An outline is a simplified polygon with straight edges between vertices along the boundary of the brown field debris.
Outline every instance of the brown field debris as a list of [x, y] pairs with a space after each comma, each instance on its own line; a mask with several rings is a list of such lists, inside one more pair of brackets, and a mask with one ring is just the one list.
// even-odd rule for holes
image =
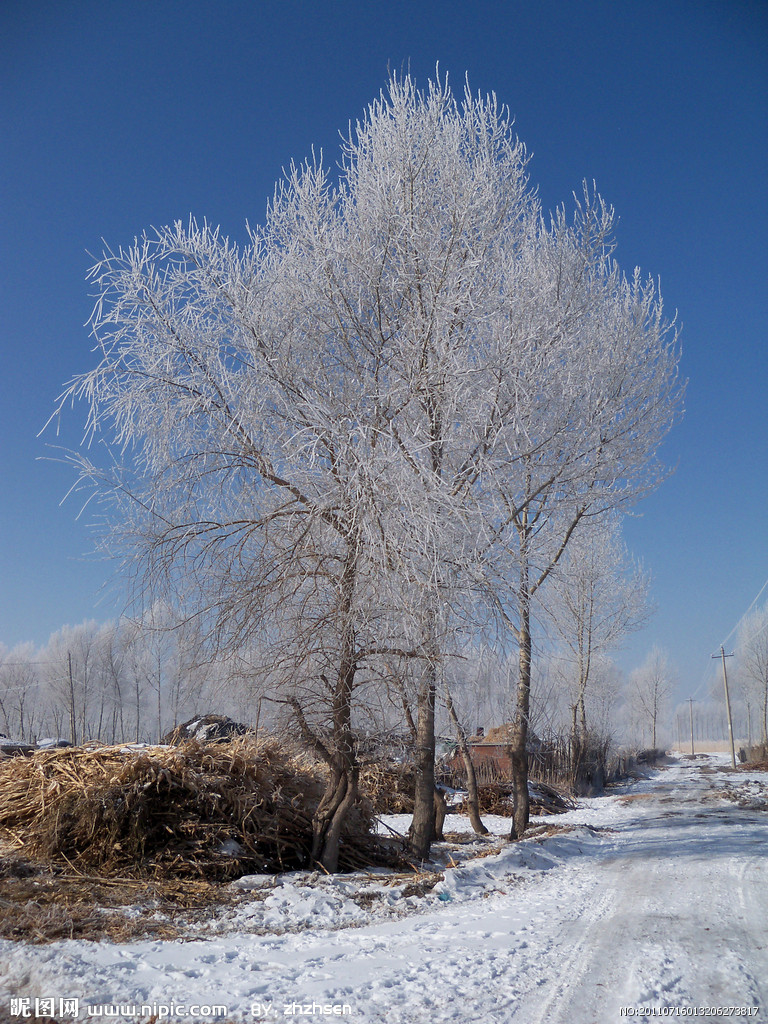
[[[246, 737], [226, 744], [204, 745], [193, 742], [180, 746], [146, 748], [90, 746], [38, 751], [30, 757], [8, 759], [0, 764], [0, 836], [6, 846], [21, 852], [27, 859], [68, 869], [72, 874], [135, 878], [187, 877], [219, 882], [248, 873], [271, 873], [308, 867], [312, 838], [312, 817], [324, 789], [323, 768], [279, 749], [275, 743], [257, 743]], [[340, 870], [349, 870], [386, 861], [385, 851], [372, 832], [372, 811], [364, 799], [351, 811], [342, 843]]]

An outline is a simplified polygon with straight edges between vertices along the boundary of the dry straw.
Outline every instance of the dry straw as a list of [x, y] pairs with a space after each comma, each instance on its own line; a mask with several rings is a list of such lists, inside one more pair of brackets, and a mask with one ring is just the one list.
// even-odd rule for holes
[[[275, 743], [256, 743], [248, 737], [224, 744], [203, 745], [193, 742], [181, 746], [143, 748], [95, 746], [40, 751], [29, 757], [14, 757], [0, 763], [0, 835], [27, 858], [65, 866], [79, 873], [143, 878], [177, 876], [224, 880], [255, 872], [270, 873], [309, 867], [313, 814], [324, 789], [323, 768], [279, 749]], [[341, 845], [340, 870], [352, 870], [386, 861], [388, 855], [372, 832], [372, 810], [364, 799], [352, 810]]]

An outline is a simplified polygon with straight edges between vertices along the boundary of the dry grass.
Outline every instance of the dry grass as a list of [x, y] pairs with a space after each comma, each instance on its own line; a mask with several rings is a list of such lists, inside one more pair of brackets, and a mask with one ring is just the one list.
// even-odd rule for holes
[[143, 938], [176, 939], [210, 918], [212, 908], [230, 905], [243, 898], [243, 894], [229, 890], [225, 886], [187, 879], [183, 880], [144, 881], [69, 875], [59, 870], [47, 869], [15, 857], [0, 857], [0, 938], [36, 944], [71, 938], [97, 941], [103, 939], [120, 942]]
[[[489, 783], [478, 786], [478, 797], [479, 811], [481, 815], [494, 815], [504, 817], [511, 817], [513, 813], [513, 805], [509, 786]], [[460, 813], [467, 813], [466, 801], [459, 806]]]
[[[325, 786], [321, 768], [281, 751], [273, 744], [257, 744], [245, 737], [227, 744], [201, 745], [193, 742], [174, 748], [83, 747], [40, 751], [27, 758], [14, 758], [0, 764], [0, 837], [28, 859], [69, 869], [72, 874], [128, 878], [203, 878], [208, 881], [232, 879], [246, 873], [270, 873], [308, 867], [312, 840], [312, 817]], [[370, 807], [363, 802], [352, 811], [342, 843], [340, 869], [351, 870], [387, 859], [373, 833]]]

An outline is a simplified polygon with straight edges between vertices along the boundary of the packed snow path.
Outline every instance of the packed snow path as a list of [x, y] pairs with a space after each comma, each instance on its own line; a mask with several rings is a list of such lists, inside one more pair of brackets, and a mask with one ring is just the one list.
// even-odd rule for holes
[[[486, 1024], [580, 1024], [661, 1019], [649, 1011], [717, 1016], [717, 1008], [741, 1008], [745, 1020], [768, 1022], [768, 806], [765, 774], [723, 772], [721, 757], [681, 761], [621, 794], [581, 802], [578, 810], [551, 820], [574, 828], [545, 839], [530, 839], [448, 871], [426, 898], [390, 893], [379, 884], [344, 876], [307, 886], [289, 878], [258, 903], [243, 905], [229, 922], [212, 923], [213, 936], [182, 943], [149, 942], [126, 944], [60, 942], [45, 946], [1, 943], [0, 998], [7, 1009], [10, 997], [67, 996], [80, 998], [80, 1020], [96, 1004], [223, 1004], [231, 1021], [327, 1018], [329, 1010], [344, 1020], [388, 1024]], [[503, 819], [490, 820], [499, 833], [509, 826]], [[370, 910], [359, 897], [370, 893]], [[254, 934], [268, 926], [274, 934]]]

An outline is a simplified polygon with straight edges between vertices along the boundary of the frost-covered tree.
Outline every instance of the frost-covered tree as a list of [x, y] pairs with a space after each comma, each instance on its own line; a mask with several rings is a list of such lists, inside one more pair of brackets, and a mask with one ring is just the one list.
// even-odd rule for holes
[[739, 628], [738, 639], [736, 651], [738, 679], [743, 699], [748, 708], [750, 720], [752, 706], [758, 711], [761, 743], [768, 744], [768, 604], [750, 612], [743, 620]]
[[632, 672], [629, 679], [630, 702], [641, 723], [650, 727], [651, 748], [656, 749], [659, 724], [669, 710], [669, 703], [674, 685], [674, 674], [666, 651], [654, 645], [641, 666]]
[[511, 630], [519, 652], [517, 703], [511, 748], [514, 777], [515, 812], [513, 834], [520, 836], [528, 824], [527, 739], [530, 718], [532, 615], [542, 589], [560, 563], [573, 537], [589, 522], [630, 505], [659, 484], [665, 474], [656, 454], [676, 415], [682, 392], [677, 377], [679, 354], [675, 330], [664, 318], [662, 303], [653, 281], [643, 279], [638, 270], [627, 280], [613, 258], [614, 211], [587, 189], [571, 222], [560, 209], [546, 226], [542, 220], [526, 252], [533, 292], [511, 286], [508, 298], [510, 342], [516, 352], [518, 373], [507, 381], [518, 395], [513, 418], [518, 438], [488, 477], [488, 489], [496, 498], [494, 527], [483, 572], [492, 601]]
[[98, 708], [103, 699], [98, 639], [99, 625], [95, 620], [91, 620], [76, 626], [65, 626], [51, 636], [41, 655], [47, 687], [58, 707], [64, 710], [64, 734], [73, 744], [100, 738], [94, 724], [98, 717]]
[[[97, 484], [116, 526], [111, 537], [156, 593], [160, 584], [202, 608], [212, 637], [225, 647], [252, 642], [277, 653], [301, 733], [331, 766], [332, 783], [318, 817], [318, 854], [330, 865], [343, 814], [355, 798], [355, 770], [351, 715], [357, 689], [372, 659], [393, 655], [420, 660], [417, 760], [421, 771], [413, 842], [419, 856], [428, 852], [433, 801], [434, 704], [439, 660], [455, 586], [475, 541], [476, 503], [486, 453], [513, 429], [507, 377], [515, 365], [504, 328], [503, 279], [530, 226], [533, 205], [524, 174], [525, 155], [495, 101], [466, 97], [460, 107], [442, 82], [419, 94], [408, 77], [393, 82], [350, 135], [337, 188], [319, 163], [292, 169], [269, 208], [266, 224], [241, 252], [209, 227], [175, 225], [105, 258], [92, 273], [100, 291], [92, 325], [102, 357], [98, 368], [73, 382], [65, 397], [88, 401], [90, 435], [110, 441], [115, 461], [98, 464], [86, 453], [76, 457], [81, 481]], [[310, 713], [320, 707], [330, 743], [313, 726]]]
[[[571, 225], [562, 212], [546, 224], [526, 179], [526, 153], [494, 97], [454, 96], [443, 79], [419, 92], [409, 76], [395, 77], [349, 134], [336, 184], [318, 160], [291, 169], [246, 247], [239, 248], [210, 226], [174, 224], [104, 257], [92, 272], [98, 295], [92, 323], [101, 362], [69, 385], [62, 401], [86, 400], [89, 439], [103, 441], [110, 457], [74, 454], [81, 486], [96, 486], [113, 528], [107, 539], [150, 594], [197, 613], [202, 633], [222, 651], [247, 646], [264, 654], [277, 697], [287, 702], [306, 741], [329, 764], [329, 786], [315, 819], [315, 858], [333, 870], [343, 820], [357, 793], [353, 713], [387, 659], [400, 659], [418, 682], [416, 729], [417, 792], [411, 843], [417, 857], [428, 854], [433, 824], [435, 698], [444, 657], [478, 619], [500, 611], [513, 626], [520, 652], [519, 728], [527, 729], [531, 601], [582, 519], [634, 497], [656, 479], [652, 456], [673, 415], [676, 354], [652, 284], [623, 278], [610, 258], [612, 213], [598, 198], [588, 197]], [[527, 823], [527, 788], [519, 816]]]
[[37, 736], [37, 729], [45, 726], [45, 703], [42, 691], [39, 660], [32, 644], [24, 643], [9, 649], [0, 644], [0, 731], [9, 738], [21, 741], [32, 742]]
[[614, 514], [590, 522], [572, 538], [565, 555], [551, 578], [546, 603], [550, 619], [566, 660], [565, 670], [571, 682], [572, 731], [582, 745], [588, 740], [587, 697], [594, 671], [609, 652], [619, 648], [627, 634], [639, 628], [648, 618], [648, 577], [631, 559], [621, 539], [619, 521]]

